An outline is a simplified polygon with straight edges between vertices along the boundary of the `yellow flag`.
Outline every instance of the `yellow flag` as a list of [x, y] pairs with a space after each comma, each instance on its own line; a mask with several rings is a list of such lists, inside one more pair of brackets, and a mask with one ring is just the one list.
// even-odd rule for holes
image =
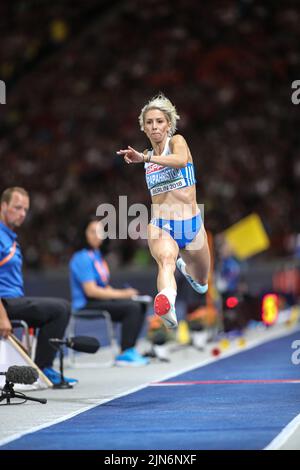
[[236, 257], [240, 259], [245, 259], [261, 252], [269, 248], [270, 242], [267, 233], [266, 233], [261, 220], [257, 214], [251, 214], [230, 227], [226, 230], [224, 232], [225, 239], [232, 249]]

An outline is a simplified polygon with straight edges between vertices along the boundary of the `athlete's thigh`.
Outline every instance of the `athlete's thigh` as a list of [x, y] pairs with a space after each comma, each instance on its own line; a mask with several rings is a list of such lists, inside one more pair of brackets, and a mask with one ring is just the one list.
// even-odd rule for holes
[[202, 225], [198, 233], [193, 241], [184, 249], [180, 250], [180, 254], [183, 259], [187, 265], [191, 264], [200, 265], [205, 265], [209, 270], [210, 262], [210, 255], [207, 237], [205, 229], [203, 225]]
[[173, 257], [176, 261], [179, 251], [178, 246], [174, 239], [164, 230], [160, 229], [152, 224], [148, 224], [148, 243], [151, 254], [156, 261], [160, 260], [167, 255]]

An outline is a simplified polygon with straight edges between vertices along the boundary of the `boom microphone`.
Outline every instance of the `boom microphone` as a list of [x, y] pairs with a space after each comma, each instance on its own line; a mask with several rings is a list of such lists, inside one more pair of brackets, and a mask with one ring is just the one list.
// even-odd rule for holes
[[7, 382], [10, 382], [16, 384], [23, 384], [30, 385], [37, 381], [38, 377], [38, 372], [35, 368], [26, 366], [12, 366], [8, 368], [7, 372], [1, 372], [0, 375], [5, 375], [6, 377]]
[[76, 337], [65, 339], [61, 339], [53, 338], [49, 339], [49, 343], [55, 347], [57, 345], [64, 345], [76, 351], [81, 352], [91, 353], [95, 353], [99, 350], [100, 346], [99, 342], [96, 338], [92, 337], [84, 336], [76, 336]]
[[80, 336], [76, 336], [78, 337], [71, 338], [68, 340], [68, 344], [70, 348], [74, 349], [76, 351], [90, 353], [95, 353], [99, 350], [100, 346], [99, 342], [96, 338], [92, 337]]

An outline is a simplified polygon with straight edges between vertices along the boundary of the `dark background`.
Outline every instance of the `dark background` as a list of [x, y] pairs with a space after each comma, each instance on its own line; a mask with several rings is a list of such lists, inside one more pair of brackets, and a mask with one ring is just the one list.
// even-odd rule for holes
[[[117, 206], [119, 195], [128, 195], [128, 205], [138, 202], [151, 206], [141, 166], [125, 166], [115, 151], [129, 144], [142, 151], [148, 144], [140, 130], [137, 119], [143, 105], [161, 90], [174, 102], [181, 117], [178, 131], [184, 135], [191, 149], [196, 167], [198, 202], [205, 204], [205, 227], [215, 235], [253, 211], [260, 215], [271, 241], [271, 248], [260, 256], [262, 260], [297, 256], [297, 235], [300, 231], [299, 204], [300, 158], [299, 107], [291, 103], [291, 83], [300, 77], [300, 2], [235, 0], [202, 2], [191, 0], [66, 1], [43, 1], [17, 0], [0, 2], [0, 77], [7, 85], [7, 105], [0, 105], [0, 188], [23, 185], [31, 194], [31, 211], [20, 233], [26, 268], [47, 270], [65, 268], [73, 251], [78, 228], [100, 203], [109, 202]], [[146, 269], [152, 264], [145, 241], [129, 240], [110, 241], [108, 260], [114, 270], [136, 266]]]

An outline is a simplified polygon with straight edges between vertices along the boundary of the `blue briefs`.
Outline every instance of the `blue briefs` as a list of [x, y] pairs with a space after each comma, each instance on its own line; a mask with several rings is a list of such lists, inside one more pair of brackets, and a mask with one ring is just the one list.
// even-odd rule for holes
[[179, 249], [184, 249], [187, 245], [193, 241], [200, 229], [203, 222], [202, 221], [201, 215], [200, 211], [197, 215], [190, 219], [180, 220], [172, 220], [157, 218], [153, 218], [150, 223], [169, 233], [170, 236], [175, 240], [178, 245]]

